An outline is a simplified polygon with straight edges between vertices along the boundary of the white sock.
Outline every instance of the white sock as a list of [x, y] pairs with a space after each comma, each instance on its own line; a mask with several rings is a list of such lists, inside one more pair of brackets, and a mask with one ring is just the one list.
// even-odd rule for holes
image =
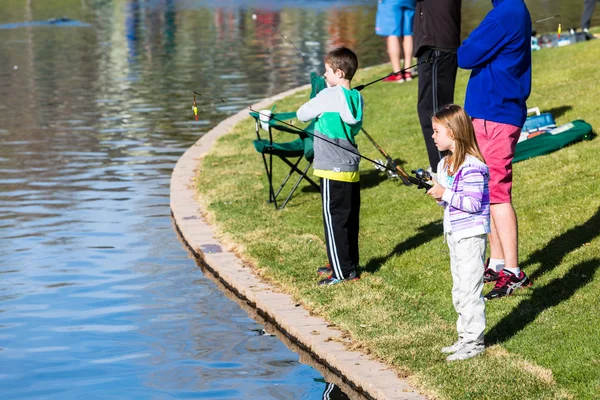
[[514, 274], [518, 277], [520, 276], [521, 271], [519, 267], [515, 268], [507, 268], [505, 269]]
[[505, 260], [503, 259], [498, 259], [490, 258], [489, 265], [488, 263], [488, 268], [490, 268], [496, 272], [498, 273], [504, 269], [505, 264]]

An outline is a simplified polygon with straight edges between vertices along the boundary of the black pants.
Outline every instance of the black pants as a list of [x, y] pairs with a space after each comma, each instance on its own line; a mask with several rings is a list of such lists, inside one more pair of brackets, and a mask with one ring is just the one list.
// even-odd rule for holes
[[426, 51], [418, 57], [418, 62], [420, 63], [432, 57], [441, 56], [430, 63], [423, 63], [418, 66], [418, 95], [417, 110], [425, 142], [429, 160], [432, 171], [437, 173], [437, 166], [442, 157], [435, 144], [432, 137], [433, 132], [431, 118], [434, 112], [440, 107], [454, 102], [454, 96], [455, 82], [458, 65], [457, 64], [457, 57], [455, 53], [449, 53], [431, 49]]
[[594, 10], [596, 6], [596, 1], [598, 0], [584, 0], [584, 7], [581, 19], [581, 28], [584, 29], [589, 29], [590, 25], [590, 23]]
[[360, 183], [344, 182], [321, 178], [320, 182], [323, 208], [323, 218], [328, 258], [335, 278], [340, 279], [348, 278], [351, 272], [356, 271], [359, 261], [358, 235], [359, 231], [360, 196]]

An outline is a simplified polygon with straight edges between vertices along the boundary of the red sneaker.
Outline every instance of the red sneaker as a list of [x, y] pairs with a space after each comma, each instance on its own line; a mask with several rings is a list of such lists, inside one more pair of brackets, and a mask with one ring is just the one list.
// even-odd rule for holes
[[412, 75], [410, 71], [407, 71], [405, 72], [403, 77], [405, 81], [411, 81], [412, 79]]
[[389, 76], [384, 79], [383, 78], [383, 82], [401, 82], [405, 79], [404, 78], [403, 74], [396, 74], [398, 75], [393, 75]]
[[519, 277], [506, 269], [503, 269], [500, 273], [495, 285], [491, 291], [484, 296], [484, 300], [488, 301], [494, 299], [512, 295], [516, 289], [519, 289], [532, 286], [533, 284], [531, 280], [527, 277], [523, 271], [521, 271]]

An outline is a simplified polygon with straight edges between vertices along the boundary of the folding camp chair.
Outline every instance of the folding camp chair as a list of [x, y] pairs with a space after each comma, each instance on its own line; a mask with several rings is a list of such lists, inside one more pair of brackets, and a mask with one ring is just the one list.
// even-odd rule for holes
[[[314, 129], [314, 120], [306, 129], [302, 129], [287, 125], [278, 121], [287, 121], [296, 117], [296, 112], [278, 113], [263, 110], [250, 112], [251, 116], [255, 119], [255, 127], [257, 138], [253, 143], [256, 150], [262, 157], [269, 184], [269, 202], [274, 204], [276, 209], [284, 208], [303, 179], [307, 181], [314, 187], [319, 189], [318, 185], [306, 175], [312, 163], [314, 154], [313, 149], [313, 137], [304, 131], [311, 133]], [[277, 190], [275, 191], [273, 183], [273, 156], [277, 156], [290, 168], [287, 175]], [[300, 174], [294, 185], [282, 204], [278, 206], [277, 199], [286, 184], [294, 173]], [[323, 78], [311, 72], [311, 98], [326, 86]], [[299, 136], [295, 140], [281, 143], [273, 141], [273, 130], [290, 133]], [[262, 139], [260, 133], [261, 129], [268, 132], [268, 139]], [[298, 167], [303, 158], [308, 162], [302, 170]]]

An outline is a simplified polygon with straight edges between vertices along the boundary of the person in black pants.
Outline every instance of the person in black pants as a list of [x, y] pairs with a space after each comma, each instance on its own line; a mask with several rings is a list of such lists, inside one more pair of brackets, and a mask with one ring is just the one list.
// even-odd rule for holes
[[[431, 117], [436, 110], [444, 105], [454, 103], [454, 96], [455, 80], [458, 66], [456, 51], [460, 44], [461, 6], [461, 0], [417, 0], [415, 14], [413, 40], [414, 38], [414, 54], [418, 61], [418, 95], [417, 110], [425, 142], [431, 169], [433, 173], [437, 174], [437, 166], [442, 157], [435, 144], [432, 137], [433, 133]], [[432, 60], [429, 62], [421, 63], [427, 60]]]
[[583, 31], [587, 33], [589, 30], [591, 19], [595, 9], [597, 0], [584, 0], [584, 7], [581, 19], [581, 27]]

